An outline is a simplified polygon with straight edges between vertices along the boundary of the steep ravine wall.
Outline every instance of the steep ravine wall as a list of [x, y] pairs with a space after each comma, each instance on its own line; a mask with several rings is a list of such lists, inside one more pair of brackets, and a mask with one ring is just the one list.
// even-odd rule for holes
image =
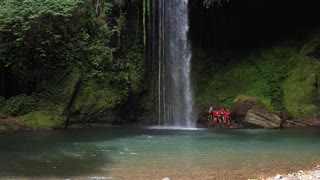
[[[230, 108], [233, 112], [235, 121], [239, 119], [233, 106], [239, 98], [248, 96], [256, 98], [260, 105], [267, 111], [280, 116], [284, 120], [299, 120], [297, 124], [319, 119], [320, 94], [320, 64], [320, 31], [315, 30], [312, 32], [299, 29], [300, 33], [286, 36], [281, 36], [281, 40], [263, 41], [263, 38], [242, 45], [243, 40], [249, 32], [240, 31], [232, 33], [231, 29], [224, 31], [222, 27], [218, 28], [216, 32], [219, 37], [217, 41], [213, 43], [215, 36], [209, 33], [213, 30], [212, 16], [210, 19], [210, 27], [206, 26], [206, 18], [197, 17], [201, 23], [201, 27], [195, 27], [194, 21], [197, 15], [190, 5], [191, 12], [196, 14], [191, 16], [191, 30], [190, 35], [193, 43], [192, 74], [192, 84], [194, 88], [195, 108], [198, 114], [198, 121], [207, 126], [207, 108], [211, 106]], [[154, 5], [154, 1], [145, 1], [129, 7], [131, 13], [126, 14], [129, 27], [122, 35], [130, 38], [121, 38], [114, 36], [111, 40], [116, 45], [123, 45], [127, 47], [133, 47], [132, 42], [140, 45], [129, 50], [125, 48], [115, 54], [120, 62], [130, 59], [129, 63], [123, 65], [128, 73], [121, 81], [121, 85], [106, 81], [98, 81], [94, 78], [85, 76], [83, 69], [71, 68], [65, 73], [43, 84], [43, 89], [33, 93], [10, 98], [6, 100], [0, 97], [0, 109], [18, 113], [23, 110], [29, 110], [28, 114], [9, 116], [1, 114], [0, 122], [7, 126], [8, 119], [15, 119], [14, 127], [21, 122], [21, 129], [47, 129], [64, 128], [68, 120], [68, 126], [123, 125], [133, 124], [137, 125], [151, 125], [155, 124], [157, 113], [157, 88], [155, 81], [157, 74], [158, 65], [154, 58], [154, 48], [150, 42], [158, 38], [152, 35], [157, 27], [157, 22], [153, 21], [156, 12], [151, 10]], [[216, 25], [222, 25], [227, 28], [232, 27], [232, 22], [238, 19], [222, 21], [226, 17], [217, 17]], [[209, 8], [203, 15], [209, 17], [213, 15]], [[208, 38], [202, 37], [197, 42], [197, 35], [202, 35], [208, 34]], [[254, 37], [263, 37], [267, 30], [260, 35], [256, 33]], [[2, 73], [1, 78], [8, 77], [9, 73]], [[107, 75], [114, 76], [120, 72], [113, 72]], [[225, 7], [216, 11], [216, 13], [226, 10]], [[229, 38], [230, 33], [239, 38]], [[117, 15], [122, 13], [118, 10], [113, 10]], [[246, 30], [256, 26], [252, 23]], [[224, 42], [222, 37], [226, 37], [229, 42]], [[250, 23], [257, 22], [251, 18]], [[253, 42], [259, 41], [259, 46]], [[32, 109], [35, 104], [39, 107]], [[239, 28], [238, 23], [233, 26]], [[5, 92], [2, 85], [1, 92]], [[222, 31], [224, 36], [219, 36]], [[33, 101], [36, 96], [37, 102]], [[241, 17], [242, 21], [246, 17]]]

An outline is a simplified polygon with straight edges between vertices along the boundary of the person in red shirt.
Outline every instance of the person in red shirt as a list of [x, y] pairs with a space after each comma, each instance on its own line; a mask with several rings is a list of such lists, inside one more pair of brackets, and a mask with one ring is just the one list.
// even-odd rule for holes
[[217, 120], [219, 124], [221, 121], [221, 110], [219, 110], [221, 109], [217, 110]]
[[225, 124], [226, 123], [225, 114], [225, 109], [223, 109], [225, 108], [221, 109], [221, 121]]
[[226, 121], [228, 124], [229, 126], [230, 124], [230, 118], [231, 112], [228, 110], [226, 110], [225, 113], [225, 117]]
[[213, 117], [214, 123], [217, 123], [218, 117], [218, 112], [215, 108], [212, 112], [213, 113]]

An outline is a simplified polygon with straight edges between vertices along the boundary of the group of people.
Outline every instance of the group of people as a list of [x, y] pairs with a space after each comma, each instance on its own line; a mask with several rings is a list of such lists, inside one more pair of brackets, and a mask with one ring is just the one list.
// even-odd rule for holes
[[213, 109], [213, 107], [210, 107], [208, 111], [208, 121], [212, 121], [213, 119], [214, 124], [218, 123], [222, 123], [230, 125], [230, 118], [231, 112], [227, 109], [221, 109], [223, 108], [217, 109]]

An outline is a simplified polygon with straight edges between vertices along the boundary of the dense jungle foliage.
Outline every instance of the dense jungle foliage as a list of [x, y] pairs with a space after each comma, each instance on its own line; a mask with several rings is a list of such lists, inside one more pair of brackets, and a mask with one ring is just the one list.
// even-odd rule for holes
[[212, 53], [211, 56], [200, 50], [194, 54], [200, 65], [194, 66], [194, 81], [198, 106], [203, 107], [213, 106], [231, 108], [236, 101], [243, 96], [249, 96], [257, 98], [269, 111], [279, 114], [283, 112], [287, 113], [294, 118], [308, 118], [318, 113], [320, 109], [319, 87], [320, 69], [318, 50], [320, 43], [319, 32], [310, 35], [305, 43], [301, 44], [294, 41], [285, 42], [274, 45], [256, 49], [252, 52], [245, 51], [235, 56], [225, 52], [218, 57], [216, 61], [212, 61]]
[[[154, 35], [149, 34], [151, 10], [150, 0], [0, 0], [0, 112], [14, 116], [23, 123], [32, 127], [58, 128], [67, 127], [70, 121], [78, 121], [82, 123], [95, 123], [101, 116], [105, 123], [111, 123], [116, 119], [115, 114], [123, 114], [121, 108], [129, 107], [140, 111], [155, 112], [155, 97], [153, 92], [156, 88], [150, 77], [152, 62], [148, 45]], [[291, 10], [287, 2], [277, 3], [266, 1], [262, 4], [252, 0], [233, 1], [229, 0], [190, 0], [190, 36], [193, 53], [192, 80], [197, 109], [215, 106], [232, 108], [233, 103], [241, 96], [254, 96], [270, 111], [277, 113], [285, 112], [294, 118], [308, 118], [319, 113], [320, 103], [320, 52], [320, 32], [316, 30], [313, 20], [308, 15], [310, 9], [302, 9], [302, 14], [297, 13], [304, 4], [294, 1], [296, 11], [283, 12], [283, 8]], [[296, 23], [301, 23], [306, 21], [311, 22], [305, 29], [299, 29]], [[291, 34], [292, 29], [299, 33]], [[265, 7], [269, 8], [262, 12]]]
[[142, 84], [145, 77], [144, 42], [143, 14], [146, 4], [140, 1], [128, 1], [116, 0], [112, 1], [98, 0], [1, 0], [0, 5], [0, 52], [1, 84], [1, 95], [7, 99], [1, 98], [1, 111], [15, 116], [19, 115], [21, 120], [28, 124], [43, 126], [52, 125], [56, 127], [63, 126], [69, 115], [74, 113], [87, 115], [118, 106], [126, 102], [129, 94], [138, 94], [147, 88]]
[[319, 118], [320, 107], [319, 94], [320, 59], [319, 52], [320, 43], [319, 39], [320, 35], [319, 26], [316, 20], [317, 15], [315, 10], [316, 0], [306, 4], [296, 1], [263, 1], [244, 0], [240, 1], [222, 1], [225, 5], [204, 8], [199, 5], [191, 9], [191, 35], [193, 50], [193, 79], [195, 91], [196, 103], [198, 107], [206, 107], [211, 106], [232, 108], [237, 99], [250, 96], [257, 98], [268, 110], [277, 114], [284, 113], [295, 119]]

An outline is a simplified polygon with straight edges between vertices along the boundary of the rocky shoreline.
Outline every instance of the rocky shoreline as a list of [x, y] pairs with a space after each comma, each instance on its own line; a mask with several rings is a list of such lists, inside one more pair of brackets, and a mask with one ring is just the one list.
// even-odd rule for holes
[[[259, 128], [275, 129], [284, 128], [320, 128], [320, 115], [316, 115], [307, 119], [294, 119], [282, 114], [279, 115], [270, 113], [264, 108], [260, 106], [255, 106], [253, 98], [250, 99], [237, 102], [234, 107], [231, 118], [231, 124], [215, 124], [208, 120], [208, 115], [205, 108], [197, 108], [198, 115], [197, 124], [197, 128], [209, 128], [226, 129]], [[129, 127], [139, 127], [152, 126], [155, 121], [155, 114], [150, 112], [142, 112], [136, 113], [135, 119], [121, 117], [114, 113], [108, 113], [102, 112], [102, 114], [87, 118], [89, 121], [82, 120], [76, 121], [77, 118], [70, 122], [68, 127], [63, 128], [87, 128], [120, 126]], [[17, 118], [11, 116], [0, 112], [0, 133], [7, 133], [25, 131], [37, 131], [46, 130], [61, 129], [61, 127], [50, 127], [46, 128], [36, 127], [29, 127]], [[119, 113], [123, 115], [127, 113]]]
[[8, 133], [24, 131], [30, 130], [31, 129], [27, 128], [24, 124], [10, 116], [3, 114], [0, 113], [0, 133]]
[[234, 103], [231, 109], [232, 109], [231, 118], [232, 122], [231, 126], [223, 125], [217, 125], [210, 122], [208, 120], [207, 108], [203, 107], [197, 108], [199, 113], [197, 122], [204, 127], [223, 128], [263, 128], [267, 129], [290, 128], [317, 127], [320, 127], [320, 113], [314, 113], [308, 117], [299, 119], [300, 118], [290, 116], [290, 114], [283, 112], [270, 112], [267, 107], [260, 102], [254, 97], [246, 96], [240, 96]]
[[[13, 117], [6, 115], [0, 113], [0, 133], [11, 133], [27, 131], [38, 131], [49, 130], [60, 129], [58, 128], [48, 128], [30, 127], [26, 126], [26, 125]], [[248, 125], [238, 120], [232, 120], [230, 125], [221, 123], [217, 124], [213, 124], [213, 122], [210, 122], [206, 119], [201, 122], [198, 121], [197, 128], [203, 128], [226, 129], [232, 129], [255, 128], [271, 128], [269, 127], [257, 127]], [[320, 128], [320, 121], [318, 120], [309, 121], [295, 120], [285, 120], [287, 121], [282, 121], [281, 126], [277, 127], [272, 127], [278, 129], [283, 128], [281, 129], [290, 128]], [[108, 123], [94, 123], [74, 124], [69, 126], [68, 129], [83, 128], [89, 128], [112, 127], [143, 127], [146, 125], [139, 123], [131, 123], [127, 122], [129, 123], [124, 123], [120, 125], [116, 125]], [[147, 124], [150, 126], [151, 124]]]
[[319, 180], [320, 178], [320, 165], [317, 165], [313, 170], [309, 170], [303, 171], [305, 170], [300, 170], [297, 172], [286, 174], [285, 175], [277, 174], [276, 176], [272, 177], [263, 178], [255, 179], [247, 179], [250, 180]]

